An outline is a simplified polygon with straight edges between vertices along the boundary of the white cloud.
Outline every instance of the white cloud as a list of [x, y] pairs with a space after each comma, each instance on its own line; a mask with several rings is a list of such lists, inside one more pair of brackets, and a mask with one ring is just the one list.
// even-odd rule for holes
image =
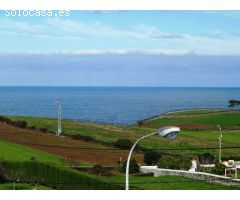
[[[74, 51], [80, 54], [104, 54], [111, 53], [116, 54], [137, 53], [166, 54], [184, 54], [194, 52], [197, 54], [209, 54], [213, 55], [218, 54], [223, 54], [232, 55], [239, 54], [240, 50], [240, 35], [236, 34], [209, 30], [209, 34], [200, 34], [174, 33], [162, 32], [159, 27], [144, 25], [146, 24], [138, 24], [128, 28], [121, 28], [103, 24], [102, 22], [98, 21], [90, 23], [86, 23], [77, 20], [54, 18], [42, 20], [39, 24], [28, 22], [17, 21], [6, 19], [1, 19], [0, 28], [0, 35], [6, 37], [15, 36], [28, 38], [29, 37], [40, 38], [38, 39], [55, 40], [88, 41], [90, 38], [93, 45], [101, 42], [109, 44], [115, 49], [105, 50], [86, 50]], [[119, 49], [119, 43], [126, 44], [126, 49]], [[102, 48], [107, 48], [107, 46], [102, 46]]]
[[181, 50], [171, 49], [173, 50], [165, 49], [152, 49], [148, 50], [134, 49], [114, 49], [102, 50], [94, 49], [90, 49], [88, 50], [66, 51], [58, 51], [44, 52], [39, 51], [23, 52], [13, 52], [15, 51], [7, 52], [0, 52], [0, 55], [7, 55], [5, 56], [14, 55], [107, 55], [111, 54], [116, 55], [127, 55], [131, 54], [154, 55], [183, 55], [194, 54], [194, 52], [192, 52], [185, 50]]

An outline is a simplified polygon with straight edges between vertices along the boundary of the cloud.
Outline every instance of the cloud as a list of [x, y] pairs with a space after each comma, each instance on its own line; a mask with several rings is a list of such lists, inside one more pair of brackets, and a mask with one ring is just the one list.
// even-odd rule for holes
[[11, 36], [27, 37], [31, 37], [45, 39], [65, 40], [85, 40], [81, 37], [77, 36], [68, 36], [52, 30], [53, 29], [48, 26], [43, 24], [39, 24], [26, 22], [15, 21], [6, 19], [2, 19], [0, 25], [0, 35]]
[[[217, 54], [222, 55], [234, 55], [239, 54], [240, 50], [240, 36], [238, 32], [232, 33], [210, 30], [206, 33], [193, 34], [185, 33], [167, 32], [161, 31], [159, 27], [155, 26], [151, 26], [144, 24], [137, 24], [127, 27], [121, 27], [107, 24], [100, 21], [95, 21], [87, 23], [79, 20], [54, 18], [46, 18], [38, 23], [34, 23], [29, 21], [20, 21], [7, 19], [1, 20], [0, 29], [0, 35], [11, 38], [11, 37], [24, 37], [27, 43], [27, 38], [33, 38], [51, 41], [51, 40], [68, 41], [76, 42], [76, 47], [73, 48], [77, 49], [77, 45], [84, 46], [83, 49], [74, 51], [73, 53], [86, 54], [116, 54], [139, 53], [164, 54], [168, 55], [177, 54], [187, 54], [192, 53], [204, 55], [209, 54], [213, 55]], [[59, 43], [60, 49], [72, 49], [71, 45], [67, 48], [66, 47], [70, 43]], [[81, 41], [85, 41], [84, 45], [82, 45]], [[100, 47], [99, 50], [94, 47]]]
[[110, 49], [104, 50], [94, 49], [90, 49], [89, 50], [85, 50], [65, 51], [49, 51], [51, 52], [43, 51], [38, 51], [18, 52], [13, 52], [15, 51], [7, 52], [0, 52], [0, 55], [6, 56], [21, 55], [128, 55], [132, 54], [139, 55], [193, 55], [196, 53], [189, 51], [185, 50], [169, 49], [150, 49], [146, 50], [138, 49]]

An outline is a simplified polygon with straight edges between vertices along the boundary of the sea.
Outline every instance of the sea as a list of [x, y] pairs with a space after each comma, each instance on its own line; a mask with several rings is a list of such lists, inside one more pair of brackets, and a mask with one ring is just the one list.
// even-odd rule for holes
[[220, 108], [224, 109], [228, 108], [228, 101], [231, 99], [240, 99], [240, 88], [197, 88], [175, 87], [2, 87], [0, 89], [0, 115], [13, 115], [30, 116], [53, 117], [57, 117], [56, 99], [61, 99], [62, 107], [62, 117], [68, 119], [109, 124], [129, 125], [133, 124], [137, 121], [168, 112], [185, 109], [204, 108]]

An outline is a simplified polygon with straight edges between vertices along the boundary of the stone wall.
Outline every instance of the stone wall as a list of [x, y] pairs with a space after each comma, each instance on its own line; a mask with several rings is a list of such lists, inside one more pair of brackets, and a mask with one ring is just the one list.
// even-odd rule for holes
[[240, 187], [240, 179], [234, 179], [227, 177], [213, 174], [201, 172], [192, 172], [180, 170], [176, 170], [166, 169], [157, 168], [157, 166], [142, 166], [141, 165], [140, 170], [142, 173], [153, 173], [155, 177], [162, 176], [181, 176], [197, 180], [203, 180], [211, 183], [215, 183], [223, 185], [234, 186], [236, 186]]

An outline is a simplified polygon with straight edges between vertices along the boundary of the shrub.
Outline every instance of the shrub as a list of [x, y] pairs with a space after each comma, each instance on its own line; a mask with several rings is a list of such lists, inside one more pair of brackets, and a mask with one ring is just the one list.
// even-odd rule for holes
[[32, 161], [36, 161], [36, 157], [33, 156], [29, 159]]
[[38, 129], [37, 128], [36, 126], [30, 126], [29, 129], [34, 130]]
[[[139, 173], [140, 169], [140, 168], [136, 160], [135, 159], [131, 159], [133, 160], [130, 160], [129, 171], [130, 174]], [[127, 162], [126, 160], [124, 163], [120, 165], [120, 172], [124, 173], [126, 172], [126, 168]]]
[[92, 171], [93, 173], [98, 175], [102, 175], [102, 174], [104, 170], [103, 166], [99, 164], [97, 164], [93, 166]]
[[6, 181], [6, 179], [4, 175], [4, 171], [5, 167], [4, 169], [5, 165], [5, 161], [2, 159], [0, 159], [0, 183], [2, 183]]
[[[13, 180], [17, 178], [22, 182], [24, 182], [45, 185], [53, 188], [62, 189], [80, 189], [84, 190], [88, 189], [102, 189], [100, 190], [107, 189], [107, 190], [114, 189], [124, 189], [119, 185], [114, 185], [110, 183], [102, 181], [93, 176], [86, 173], [79, 172], [72, 169], [63, 168], [56, 166], [44, 163], [36, 162], [28, 161], [30, 162], [9, 162], [5, 163], [4, 168], [4, 173], [8, 181]], [[19, 172], [16, 175], [15, 172]]]
[[159, 153], [152, 151], [147, 151], [144, 155], [144, 162], [148, 165], [156, 165], [161, 156], [160, 155]]
[[90, 136], [86, 136], [77, 134], [78, 135], [70, 135], [70, 137], [72, 137], [74, 139], [79, 140], [90, 141], [94, 141], [95, 139], [94, 138]]
[[27, 122], [23, 120], [24, 121], [19, 120], [17, 121], [12, 121], [11, 124], [12, 125], [19, 128], [26, 128], [27, 126]]
[[144, 121], [142, 120], [141, 120], [137, 122], [139, 128], [140, 127], [144, 125]]
[[189, 157], [180, 156], [177, 160], [177, 161], [179, 164], [179, 169], [182, 170], [189, 170], [191, 168], [192, 164], [191, 159], [187, 158]]
[[177, 159], [172, 156], [166, 155], [164, 156], [162, 156], [159, 160], [157, 164], [157, 165], [159, 168], [170, 169], [176, 169], [178, 168], [176, 160]]
[[169, 169], [182, 170], [189, 170], [191, 166], [191, 160], [187, 157], [182, 156], [176, 157], [168, 155], [166, 156], [162, 156], [159, 160], [157, 164], [159, 168]]
[[8, 118], [3, 116], [0, 116], [0, 122], [10, 123], [12, 121]]
[[99, 164], [95, 164], [97, 165], [94, 165], [91, 171], [93, 171], [91, 172], [97, 175], [104, 176], [111, 176], [113, 175], [113, 171], [109, 169], [105, 168], [101, 165]]
[[48, 130], [47, 128], [39, 128], [40, 131], [45, 133], [49, 131]]
[[212, 173], [219, 174], [217, 175], [222, 175], [226, 172], [225, 171], [226, 166], [225, 165], [221, 163], [217, 163], [213, 169], [212, 168]]
[[212, 154], [208, 153], [205, 153], [198, 155], [198, 159], [200, 163], [205, 164], [211, 164], [215, 162], [215, 158]]
[[[118, 139], [114, 144], [114, 146], [121, 149], [130, 150], [132, 148], [133, 144], [133, 142], [128, 139]], [[140, 146], [138, 145], [136, 145], [135, 149], [140, 149]]]

